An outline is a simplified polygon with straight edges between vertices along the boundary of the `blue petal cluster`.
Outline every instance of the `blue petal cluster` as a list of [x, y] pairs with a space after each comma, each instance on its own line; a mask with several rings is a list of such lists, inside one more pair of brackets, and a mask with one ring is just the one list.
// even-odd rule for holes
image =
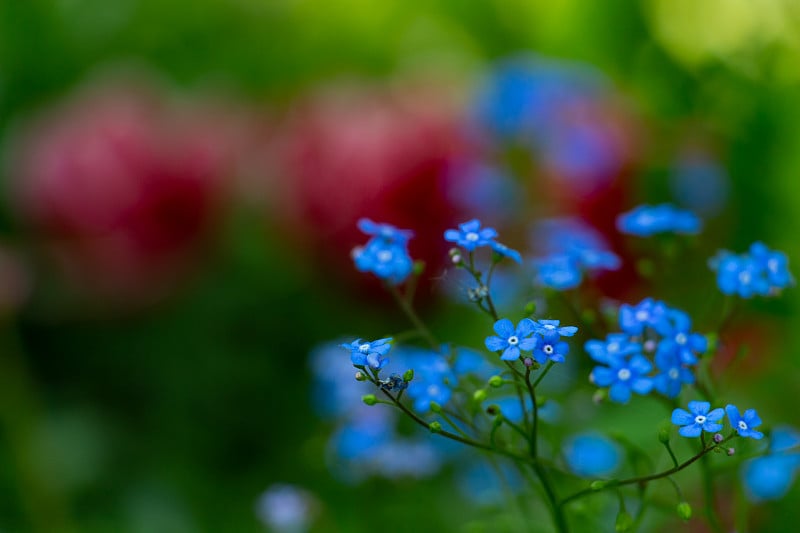
[[590, 378], [597, 386], [609, 388], [609, 399], [619, 403], [627, 403], [634, 392], [643, 395], [650, 393], [653, 389], [669, 398], [676, 398], [684, 384], [693, 384], [695, 379], [690, 367], [698, 363], [700, 355], [706, 352], [708, 343], [705, 336], [692, 331], [691, 319], [684, 311], [668, 307], [665, 303], [647, 297], [636, 305], [622, 304], [618, 316], [621, 333], [610, 333], [604, 341], [594, 339], [586, 342], [585, 349], [591, 358], [602, 365], [594, 368]]
[[359, 230], [372, 237], [365, 245], [354, 249], [352, 255], [356, 268], [361, 272], [370, 272], [392, 284], [400, 284], [409, 276], [413, 269], [413, 262], [408, 251], [408, 241], [414, 234], [409, 230], [402, 230], [388, 224], [376, 223], [368, 219], [360, 219], [358, 223]]
[[746, 462], [742, 468], [742, 476], [748, 497], [754, 501], [774, 500], [783, 497], [790, 489], [800, 469], [800, 433], [793, 428], [782, 426], [773, 429], [770, 437], [770, 441], [767, 455]]
[[522, 261], [521, 255], [516, 251], [500, 243], [495, 240], [498, 235], [497, 231], [493, 228], [481, 228], [481, 222], [477, 219], [473, 219], [458, 225], [458, 229], [449, 229], [444, 232], [444, 240], [454, 243], [468, 252], [472, 252], [479, 247], [491, 247], [493, 251], [502, 256], [510, 258], [518, 263]]
[[491, 351], [502, 352], [501, 359], [507, 361], [513, 361], [519, 359], [522, 353], [533, 351], [532, 356], [538, 363], [543, 364], [548, 361], [563, 362], [569, 350], [568, 344], [560, 340], [562, 336], [571, 337], [577, 332], [578, 328], [574, 326], [560, 326], [559, 320], [542, 320], [535, 322], [528, 318], [522, 319], [515, 328], [510, 320], [503, 318], [494, 323], [494, 329], [498, 336], [490, 336], [485, 339], [485, 347]]
[[698, 401], [690, 401], [688, 405], [689, 411], [677, 407], [673, 412], [671, 418], [672, 423], [683, 427], [679, 428], [679, 434], [685, 437], [699, 437], [703, 431], [713, 433], [720, 431], [724, 426], [717, 421], [722, 419], [725, 413], [722, 408], [711, 409], [710, 403]]
[[375, 370], [381, 370], [389, 361], [385, 356], [391, 348], [391, 344], [392, 338], [384, 338], [370, 342], [357, 339], [348, 344], [341, 344], [340, 347], [350, 350], [351, 361], [354, 366], [361, 367], [369, 367]]
[[657, 206], [643, 205], [639, 206], [628, 212], [619, 215], [616, 222], [618, 230], [623, 233], [637, 236], [646, 237], [661, 233], [670, 233], [693, 234], [699, 233], [702, 225], [700, 219], [691, 212], [679, 209], [670, 204], [662, 204]]
[[729, 420], [732, 426], [741, 437], [752, 438], [758, 440], [762, 439], [764, 434], [752, 428], [760, 426], [762, 422], [755, 409], [748, 409], [742, 415], [736, 406], [730, 404], [725, 407]]
[[715, 257], [710, 260], [709, 265], [717, 274], [717, 285], [723, 293], [729, 295], [737, 294], [743, 298], [749, 298], [755, 295], [764, 296], [773, 296], [779, 294], [782, 289], [794, 285], [794, 279], [788, 269], [788, 259], [784, 253], [772, 250], [759, 241], [751, 245], [748, 253], [739, 255], [726, 251], [720, 251]]
[[534, 261], [537, 274], [536, 280], [538, 284], [558, 290], [570, 289], [578, 286], [582, 281], [584, 273], [592, 273], [602, 270], [617, 270], [621, 265], [621, 259], [611, 251], [600, 233], [578, 219], [568, 218], [547, 219], [538, 224], [534, 234], [535, 244], [544, 251], [545, 255]]

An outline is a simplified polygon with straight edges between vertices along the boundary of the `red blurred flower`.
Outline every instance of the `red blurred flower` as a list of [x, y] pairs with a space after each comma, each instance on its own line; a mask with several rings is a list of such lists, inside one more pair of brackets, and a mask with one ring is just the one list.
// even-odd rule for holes
[[176, 105], [150, 85], [137, 80], [107, 79], [91, 83], [25, 127], [12, 145], [12, 199], [19, 214], [81, 290], [127, 299], [139, 299], [157, 295], [174, 281], [213, 226], [219, 212], [226, 187], [223, 179], [232, 168], [236, 126], [226, 110], [186, 102]]

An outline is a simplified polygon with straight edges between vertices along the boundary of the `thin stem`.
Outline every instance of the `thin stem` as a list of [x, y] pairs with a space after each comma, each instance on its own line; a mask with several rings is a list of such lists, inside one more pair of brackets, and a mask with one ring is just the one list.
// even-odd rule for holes
[[410, 303], [403, 298], [396, 286], [387, 283], [386, 285], [388, 290], [392, 295], [397, 303], [412, 323], [417, 329], [422, 337], [424, 337], [433, 350], [438, 351], [441, 346], [414, 310]]
[[467, 439], [471, 439], [471, 437], [467, 434], [456, 424], [453, 421], [447, 414], [444, 410], [440, 410], [437, 414], [439, 414], [458, 434]]
[[533, 468], [537, 475], [543, 487], [556, 528], [559, 533], [568, 533], [568, 527], [562, 507], [558, 504], [558, 499], [556, 495], [546, 471], [542, 465], [537, 460], [533, 464]]
[[532, 425], [530, 442], [531, 444], [531, 455], [535, 461], [538, 457], [538, 407], [535, 393], [535, 389], [530, 380], [530, 368], [527, 368], [525, 376], [525, 381], [532, 404]]
[[515, 387], [523, 416], [526, 428], [528, 424], [528, 411], [523, 394], [524, 382], [522, 374], [516, 369], [510, 361], [504, 361], [513, 374], [516, 387]]
[[[591, 494], [615, 487], [639, 483], [645, 483], [670, 476], [684, 469], [703, 457], [711, 451], [720, 446], [718, 445], [713, 445], [704, 448], [702, 451], [679, 465], [659, 473], [646, 476], [636, 477], [619, 480], [610, 480], [607, 485], [597, 488], [590, 488], [582, 490], [567, 497], [560, 502], [561, 506], [575, 500]], [[723, 440], [720, 444], [728, 441], [733, 435]]]
[[677, 458], [674, 453], [669, 442], [668, 441], [663, 443], [665, 447], [668, 452], [673, 463], [673, 466], [676, 467], [679, 465]]
[[533, 387], [535, 388], [542, 380], [550, 370], [555, 364], [552, 360], [549, 360], [547, 364], [540, 374], [538, 375], [536, 379], [533, 383]]
[[507, 419], [508, 418], [503, 417], [503, 422], [510, 426], [513, 429], [523, 437], [526, 441], [530, 443], [530, 436], [526, 433], [524, 429]]

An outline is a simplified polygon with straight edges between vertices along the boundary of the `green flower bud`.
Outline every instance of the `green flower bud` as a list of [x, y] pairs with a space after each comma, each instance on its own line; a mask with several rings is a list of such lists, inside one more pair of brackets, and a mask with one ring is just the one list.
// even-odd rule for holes
[[473, 399], [477, 402], [483, 402], [487, 397], [487, 393], [485, 389], [477, 389], [473, 394]]
[[690, 520], [692, 513], [692, 509], [689, 503], [684, 501], [685, 502], [680, 502], [677, 506], [676, 510], [678, 515], [684, 520]]
[[418, 260], [413, 263], [413, 274], [415, 275], [419, 275], [423, 273], [426, 265], [424, 261], [420, 260]]
[[634, 522], [633, 518], [630, 514], [623, 510], [621, 510], [617, 515], [615, 525], [615, 531], [619, 533], [625, 533], [631, 530]]
[[412, 369], [407, 369], [403, 375], [403, 381], [407, 383], [413, 380], [414, 376], [414, 370]]
[[434, 421], [429, 424], [429, 430], [433, 433], [439, 433], [443, 430], [442, 429], [441, 423], [437, 421]]
[[537, 307], [536, 302], [532, 301], [531, 301], [526, 304], [524, 308], [524, 312], [526, 316], [534, 315]]
[[362, 400], [365, 405], [371, 406], [375, 405], [377, 403], [377, 399], [375, 395], [373, 394], [370, 394], [362, 396]]
[[668, 444], [670, 440], [670, 432], [669, 428], [665, 427], [661, 427], [658, 432], [658, 440], [663, 444]]
[[489, 378], [488, 383], [491, 387], [496, 388], [497, 388], [501, 387], [504, 383], [504, 381], [502, 377], [498, 375], [496, 375]]
[[358, 370], [355, 374], [355, 379], [360, 382], [366, 381], [367, 377], [363, 372], [359, 371]]
[[437, 413], [437, 414], [442, 412], [442, 408], [441, 405], [436, 402], [432, 401], [430, 403], [430, 409], [433, 413]]
[[541, 408], [545, 405], [548, 400], [549, 399], [545, 396], [537, 396], [536, 400], [536, 404], [537, 408]]

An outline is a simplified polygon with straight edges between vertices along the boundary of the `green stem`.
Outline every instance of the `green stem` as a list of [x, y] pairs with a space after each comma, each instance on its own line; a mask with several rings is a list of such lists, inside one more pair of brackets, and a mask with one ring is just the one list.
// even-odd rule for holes
[[673, 451], [669, 442], [668, 441], [663, 443], [670, 456], [671, 459], [674, 467], [678, 467], [679, 463]]
[[597, 488], [590, 488], [582, 490], [567, 497], [560, 502], [560, 506], [563, 506], [570, 502], [595, 493], [611, 488], [633, 484], [642, 484], [670, 476], [686, 468], [708, 454], [712, 450], [731, 439], [733, 435], [728, 437], [718, 445], [713, 445], [706, 447], [700, 452], [683, 463], [662, 472], [646, 476], [634, 477], [621, 480], [610, 480], [605, 486]]
[[417, 329], [422, 337], [424, 337], [434, 351], [439, 351], [440, 345], [428, 328], [416, 313], [413, 308], [405, 298], [403, 298], [396, 286], [387, 283], [386, 285], [389, 292], [390, 292], [397, 303], [412, 323]]
[[562, 507], [558, 503], [558, 499], [556, 495], [546, 471], [542, 465], [536, 460], [533, 464], [533, 468], [537, 475], [542, 485], [556, 528], [559, 533], [568, 533], [569, 529]]
[[545, 367], [533, 383], [533, 387], [535, 388], [542, 380], [547, 374], [550, 370], [555, 364], [552, 360], [549, 360], [546, 366]]

